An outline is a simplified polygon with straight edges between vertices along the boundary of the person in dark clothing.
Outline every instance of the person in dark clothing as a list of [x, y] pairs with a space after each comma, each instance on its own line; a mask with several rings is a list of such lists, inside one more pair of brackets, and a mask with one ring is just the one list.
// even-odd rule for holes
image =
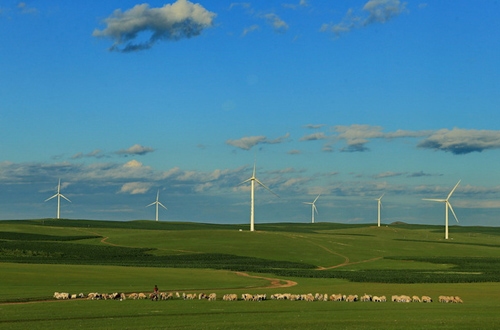
[[159, 299], [159, 290], [157, 286], [158, 285], [155, 285], [152, 296], [151, 295], [151, 300], [155, 300], [158, 301]]

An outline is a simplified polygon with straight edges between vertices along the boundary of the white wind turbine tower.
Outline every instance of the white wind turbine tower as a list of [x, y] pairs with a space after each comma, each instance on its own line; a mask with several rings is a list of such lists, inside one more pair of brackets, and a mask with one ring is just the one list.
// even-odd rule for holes
[[320, 194], [319, 194], [312, 203], [308, 202], [304, 202], [302, 203], [311, 205], [312, 211], [312, 223], [315, 223], [315, 211], [318, 215], [317, 207], [316, 209], [315, 203], [318, 199], [320, 196]]
[[381, 209], [382, 205], [381, 200], [382, 198], [385, 194], [386, 193], [382, 194], [378, 199], [374, 199], [378, 201], [378, 227], [380, 227], [381, 221]]
[[159, 201], [159, 189], [158, 189], [156, 201], [146, 206], [147, 207], [151, 206], [152, 205], [156, 204], [156, 221], [158, 221], [158, 212], [159, 206], [163, 207], [164, 208], [167, 210], [167, 208], [160, 202]]
[[270, 192], [279, 197], [277, 194], [272, 191], [266, 186], [259, 181], [255, 176], [256, 168], [256, 164], [255, 166], [256, 161], [254, 161], [254, 164], [252, 177], [238, 184], [238, 186], [248, 182], [250, 181], [251, 183], [251, 206], [250, 227], [250, 231], [254, 231], [254, 199], [255, 181]]
[[60, 186], [61, 180], [59, 179], [58, 187], [57, 192], [58, 193], [44, 201], [46, 202], [51, 199], [57, 197], [57, 219], [61, 218], [60, 217], [60, 197], [62, 197], [68, 201], [71, 202], [70, 200], [60, 193]]
[[449, 208], [452, 212], [458, 224], [458, 219], [450, 203], [449, 204], [449, 199], [455, 190], [458, 186], [460, 184], [461, 180], [458, 181], [458, 182], [449, 194], [446, 199], [422, 199], [424, 200], [441, 202], [445, 202], [445, 239], [448, 239], [448, 227], [449, 221], [448, 210]]

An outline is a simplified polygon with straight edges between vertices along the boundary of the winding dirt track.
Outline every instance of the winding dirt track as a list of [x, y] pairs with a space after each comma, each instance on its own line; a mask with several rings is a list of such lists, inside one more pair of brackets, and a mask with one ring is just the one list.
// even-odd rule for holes
[[[255, 287], [251, 289], [267, 289], [280, 288], [291, 287], [297, 285], [298, 283], [294, 281], [273, 278], [269, 278], [260, 276], [250, 275], [248, 273], [233, 271], [236, 275], [248, 277], [253, 278], [263, 279], [269, 281], [270, 283], [269, 285], [261, 287]], [[103, 237], [100, 242], [104, 244], [121, 247], [130, 247], [128, 246], [120, 245], [106, 241], [110, 238], [108, 237]], [[173, 249], [159, 249], [162, 250], [175, 251], [179, 252], [196, 253], [200, 253], [202, 252], [194, 251], [183, 250]], [[83, 231], [91, 233], [97, 236], [103, 236], [98, 233], [87, 230], [83, 230]], [[232, 288], [235, 289], [244, 289], [242, 288]]]

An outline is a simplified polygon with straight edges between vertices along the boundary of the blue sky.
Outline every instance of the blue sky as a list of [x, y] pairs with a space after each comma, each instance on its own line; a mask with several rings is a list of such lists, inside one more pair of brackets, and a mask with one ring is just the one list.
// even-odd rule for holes
[[316, 221], [365, 223], [376, 222], [376, 198], [384, 194], [382, 223], [401, 221], [420, 224], [443, 224], [445, 205], [421, 200], [425, 198], [445, 198], [460, 178], [462, 182], [450, 199], [461, 225], [500, 225], [500, 136], [498, 111], [500, 103], [500, 40], [499, 3], [495, 1], [418, 1], [372, 0], [335, 2], [309, 0], [238, 2], [204, 1], [197, 3], [184, 0], [165, 2], [106, 1], [102, 3], [50, 1], [2, 1], [0, 10], [0, 219], [55, 218], [56, 201], [43, 202], [56, 192], [58, 178], [62, 180], [62, 192], [73, 203], [62, 202], [61, 217], [112, 220], [154, 219], [154, 207], [147, 208], [160, 188], [160, 200], [169, 210], [160, 210], [160, 220], [244, 224], [249, 222], [250, 193], [248, 185], [235, 186], [251, 176], [253, 163], [257, 157], [257, 177], [279, 195], [280, 199], [261, 188], [256, 190], [256, 224], [264, 222], [310, 222], [310, 205], [302, 204], [320, 196]]

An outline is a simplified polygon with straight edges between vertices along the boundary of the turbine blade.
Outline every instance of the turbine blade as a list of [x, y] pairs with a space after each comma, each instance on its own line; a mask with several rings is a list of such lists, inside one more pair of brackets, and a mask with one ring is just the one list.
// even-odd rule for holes
[[68, 201], [71, 202], [70, 200], [63, 195], [61, 194], [59, 194], [59, 195]]
[[275, 195], [279, 198], [279, 195], [278, 195], [271, 190], [266, 186], [260, 182], [257, 178], [253, 179], [259, 184], [269, 191], [270, 192]]
[[421, 200], [433, 201], [442, 202], [446, 202], [446, 200], [442, 199], [423, 199]]
[[381, 208], [383, 208], [383, 205], [380, 200], [379, 201]]
[[460, 183], [461, 181], [460, 179], [458, 182], [449, 194], [446, 200], [448, 200], [451, 196]]
[[320, 214], [319, 213], [315, 205], [313, 203], [313, 209], [315, 210], [316, 214]]
[[307, 202], [303, 202], [301, 203], [312, 205], [314, 203]]
[[45, 202], [49, 200], [58, 196], [58, 194], [55, 194], [55, 195], [45, 200]]
[[158, 206], [159, 205], [166, 209], [167, 211], [167, 208], [160, 202], [158, 202]]
[[152, 203], [146, 206], [147, 207], [151, 206], [157, 203], [155, 202]]
[[319, 199], [320, 195], [320, 193], [313, 202], [313, 204]]
[[453, 215], [454, 215], [455, 219], [457, 222], [458, 223], [459, 223], [458, 219], [450, 203], [448, 201], [447, 203], [450, 209], [451, 210]]

